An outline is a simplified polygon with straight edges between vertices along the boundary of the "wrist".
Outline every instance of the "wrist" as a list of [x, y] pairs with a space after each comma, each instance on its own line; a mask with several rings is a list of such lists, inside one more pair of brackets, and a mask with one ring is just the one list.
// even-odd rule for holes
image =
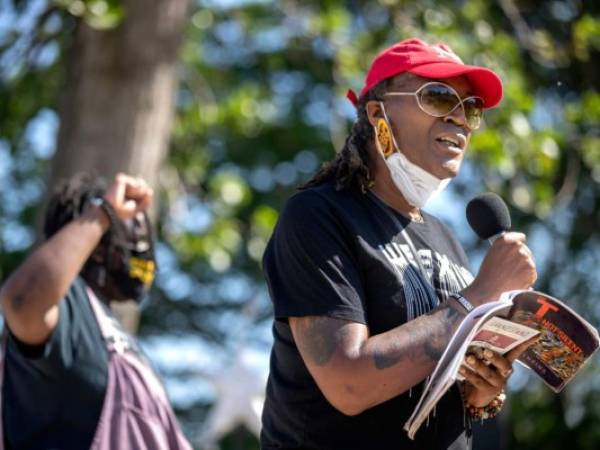
[[470, 313], [475, 307], [469, 300], [459, 293], [452, 293], [449, 297], [458, 305], [462, 308], [463, 312], [466, 314]]
[[492, 297], [477, 285], [476, 280], [473, 283], [462, 290], [458, 294], [467, 299], [472, 306], [475, 307], [479, 306], [496, 298]]
[[498, 394], [486, 392], [485, 393], [479, 390], [473, 385], [463, 380], [462, 385], [463, 402], [466, 408], [482, 408], [488, 405]]
[[483, 421], [483, 420], [495, 417], [501, 411], [506, 399], [506, 395], [503, 389], [497, 395], [490, 400], [482, 404], [478, 402], [472, 402], [468, 395], [463, 394], [463, 400], [465, 409], [467, 413], [472, 420], [476, 420]]
[[111, 214], [114, 214], [114, 210], [110, 204], [102, 197], [97, 197], [90, 200], [90, 206], [86, 212], [86, 213], [90, 214], [92, 219], [98, 221], [103, 231], [107, 231], [111, 227], [112, 221]]
[[444, 303], [446, 307], [450, 308], [458, 314], [463, 318], [468, 314], [467, 310], [451, 297], [450, 296], [449, 300]]

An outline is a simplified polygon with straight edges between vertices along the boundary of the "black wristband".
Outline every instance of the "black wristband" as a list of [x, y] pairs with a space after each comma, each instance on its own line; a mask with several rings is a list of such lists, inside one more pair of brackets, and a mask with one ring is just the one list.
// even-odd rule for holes
[[452, 293], [454, 294], [450, 294], [450, 298], [452, 298], [458, 302], [467, 312], [467, 313], [471, 312], [474, 308], [474, 307], [466, 298], [461, 295], [457, 293]]
[[97, 206], [102, 210], [107, 217], [109, 221], [109, 228], [114, 226], [118, 220], [118, 218], [113, 206], [103, 197], [95, 197], [90, 202], [92, 205]]

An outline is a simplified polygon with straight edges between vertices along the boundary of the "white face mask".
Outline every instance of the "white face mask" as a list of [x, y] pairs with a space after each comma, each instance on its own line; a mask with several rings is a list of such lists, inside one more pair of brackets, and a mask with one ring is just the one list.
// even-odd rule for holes
[[[450, 182], [452, 178], [440, 179], [408, 160], [405, 155], [401, 152], [397, 144], [384, 108], [383, 103], [380, 103], [386, 123], [390, 129], [391, 137], [395, 152], [386, 159], [381, 148], [377, 137], [375, 140], [378, 152], [384, 160], [396, 187], [408, 202], [412, 205], [418, 208], [424, 207], [428, 200], [429, 200], [443, 190]], [[377, 131], [374, 126], [376, 136]]]

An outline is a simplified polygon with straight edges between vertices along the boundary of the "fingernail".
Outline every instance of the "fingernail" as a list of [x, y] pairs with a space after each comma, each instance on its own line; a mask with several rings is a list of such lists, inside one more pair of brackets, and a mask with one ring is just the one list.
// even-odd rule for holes
[[493, 356], [493, 354], [491, 350], [487, 349], [485, 350], [484, 351], [484, 356], [488, 359], [492, 358]]
[[468, 356], [466, 360], [468, 364], [475, 364], [476, 360], [475, 359], [473, 356]]

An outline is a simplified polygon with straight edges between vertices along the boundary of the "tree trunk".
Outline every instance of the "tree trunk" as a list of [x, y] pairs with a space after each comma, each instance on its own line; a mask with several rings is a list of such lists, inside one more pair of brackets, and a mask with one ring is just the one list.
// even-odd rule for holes
[[[178, 49], [186, 22], [189, 0], [122, 0], [126, 16], [117, 28], [106, 31], [93, 29], [82, 20], [78, 24], [68, 58], [65, 84], [59, 109], [60, 123], [56, 155], [53, 160], [48, 186], [53, 187], [57, 181], [82, 171], [105, 177], [109, 181], [119, 171], [143, 177], [154, 188], [159, 170], [167, 151], [173, 107]], [[117, 304], [113, 309], [126, 328], [133, 332], [137, 329], [138, 317], [137, 308], [131, 303]]]
[[79, 23], [67, 64], [67, 75], [59, 112], [60, 118], [57, 152], [54, 158], [49, 183], [50, 187], [58, 180], [80, 171], [90, 171], [109, 178], [121, 171], [144, 177], [151, 186], [155, 185], [158, 172], [167, 150], [173, 105], [178, 47], [185, 23], [189, 0], [124, 0], [125, 18], [117, 28], [107, 31], [92, 29], [83, 20]]

